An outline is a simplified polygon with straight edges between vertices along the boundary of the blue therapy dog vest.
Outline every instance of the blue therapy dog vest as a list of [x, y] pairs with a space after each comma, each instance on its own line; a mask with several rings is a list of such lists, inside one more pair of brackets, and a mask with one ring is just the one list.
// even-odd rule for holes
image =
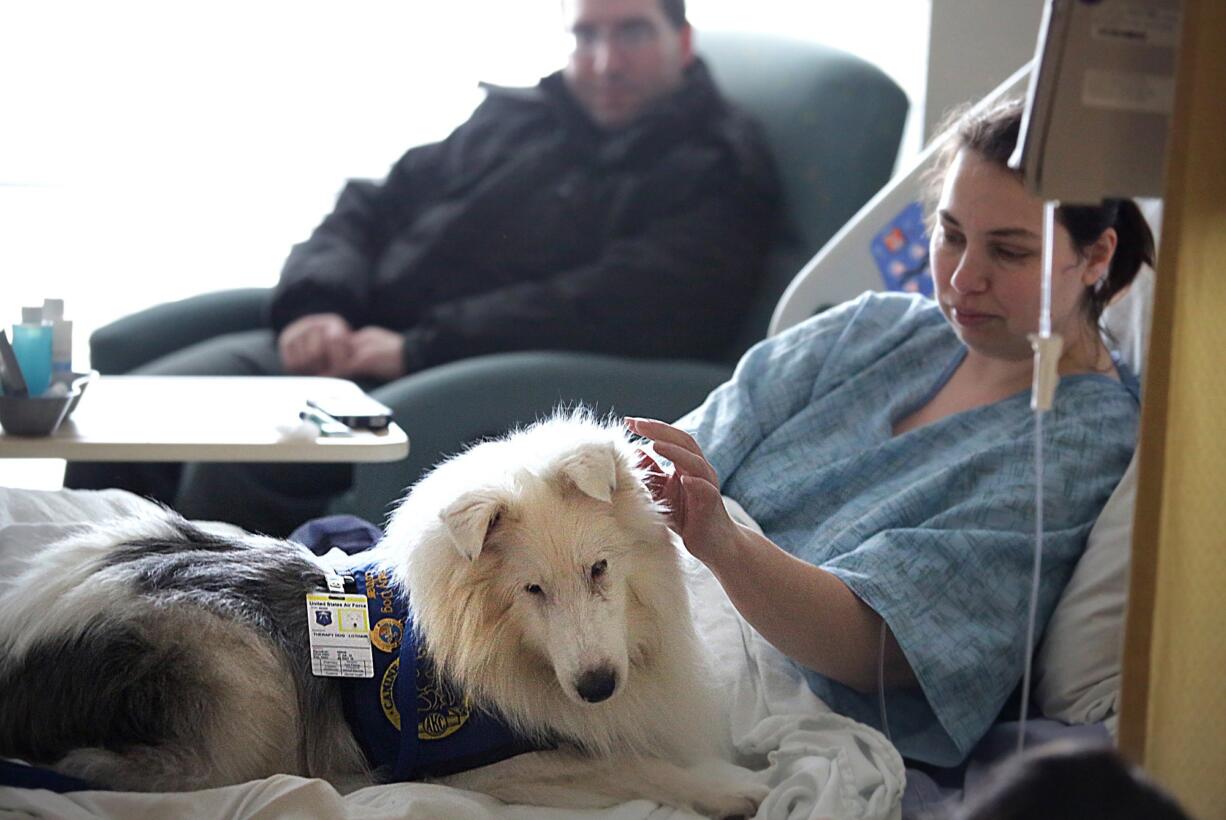
[[[418, 643], [411, 623], [407, 597], [394, 588], [387, 569], [373, 562], [363, 562], [360, 553], [345, 572], [352, 576], [356, 591], [367, 599], [375, 673], [373, 678], [338, 678], [342, 689], [345, 715], [369, 763], [387, 781], [406, 781], [428, 776], [441, 776], [494, 763], [515, 755], [541, 748], [514, 734], [499, 718], [471, 705], [466, 695], [438, 675], [430, 658]], [[290, 537], [321, 554], [336, 545], [352, 554], [373, 545], [383, 533], [365, 521], [348, 516], [334, 516], [309, 522]]]

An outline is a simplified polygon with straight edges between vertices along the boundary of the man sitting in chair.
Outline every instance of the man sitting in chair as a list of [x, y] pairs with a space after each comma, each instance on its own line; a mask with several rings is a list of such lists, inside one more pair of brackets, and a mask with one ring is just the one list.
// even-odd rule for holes
[[[370, 388], [435, 365], [471, 356], [518, 349], [569, 349], [635, 356], [718, 358], [756, 284], [776, 216], [777, 186], [769, 154], [754, 124], [726, 104], [694, 49], [683, 0], [562, 0], [572, 46], [566, 67], [527, 89], [487, 87], [487, 96], [469, 120], [442, 142], [410, 149], [382, 182], [352, 181], [344, 188], [332, 213], [289, 256], [270, 302], [269, 329], [219, 336], [154, 361], [134, 372], [187, 375], [319, 375], [351, 378]], [[75, 488], [121, 487], [160, 499], [191, 517], [222, 519], [270, 533], [286, 532], [315, 514], [349, 482], [349, 468], [199, 465], [182, 477], [182, 465], [71, 464], [65, 482]]]

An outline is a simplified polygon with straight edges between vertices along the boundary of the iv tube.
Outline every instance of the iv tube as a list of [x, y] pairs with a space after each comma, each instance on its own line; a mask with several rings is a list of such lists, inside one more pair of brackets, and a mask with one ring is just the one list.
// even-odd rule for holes
[[1057, 201], [1046, 201], [1044, 205], [1042, 275], [1041, 284], [1041, 307], [1039, 321], [1039, 333], [1040, 337], [1046, 338], [1051, 336], [1051, 303], [1053, 252], [1054, 242], [1054, 218], [1055, 210], [1058, 206]]
[[1024, 673], [1022, 683], [1017, 752], [1023, 751], [1030, 690], [1035, 638], [1036, 616], [1041, 567], [1043, 525], [1043, 491], [1042, 480], [1044, 472], [1042, 446], [1042, 410], [1035, 410], [1035, 474], [1036, 480], [1035, 541], [1032, 583], [1028, 609], [1028, 620], [1026, 637]]
[[1036, 495], [1033, 574], [1029, 603], [1019, 721], [1018, 752], [1023, 751], [1033, 661], [1043, 542], [1044, 501], [1043, 486], [1044, 466], [1042, 442], [1042, 414], [1051, 408], [1058, 376], [1057, 367], [1062, 346], [1061, 336], [1051, 334], [1051, 301], [1054, 234], [1054, 215], [1058, 204], [1055, 200], [1044, 203], [1041, 309], [1039, 320], [1039, 333], [1031, 335], [1030, 339], [1035, 355], [1031, 406], [1034, 411], [1035, 425], [1034, 455]]
[[892, 738], [889, 727], [886, 707], [884, 673], [887, 636], [888, 625], [883, 617], [881, 620], [878, 662], [878, 702], [883, 733], [892, 744]]

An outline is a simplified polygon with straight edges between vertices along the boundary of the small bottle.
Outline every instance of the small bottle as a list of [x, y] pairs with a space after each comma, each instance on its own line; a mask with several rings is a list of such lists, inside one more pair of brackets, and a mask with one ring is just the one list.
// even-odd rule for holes
[[52, 330], [52, 380], [66, 379], [72, 371], [72, 322], [64, 319], [64, 301], [60, 299], [44, 299], [42, 311], [42, 319], [44, 323], [50, 323]]
[[13, 326], [13, 335], [12, 346], [27, 386], [30, 397], [40, 395], [50, 386], [52, 362], [52, 326], [42, 323], [42, 309], [38, 307], [24, 307], [22, 311], [22, 323]]

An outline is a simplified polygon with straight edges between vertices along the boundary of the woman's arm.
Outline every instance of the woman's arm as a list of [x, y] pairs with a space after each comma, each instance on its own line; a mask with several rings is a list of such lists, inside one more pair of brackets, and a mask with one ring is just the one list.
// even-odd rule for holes
[[[882, 619], [833, 574], [793, 556], [762, 535], [742, 525], [733, 524], [739, 531], [724, 554], [715, 561], [704, 561], [718, 579], [736, 608], [769, 642], [798, 663], [863, 693], [877, 690]], [[890, 688], [916, 685], [915, 677], [892, 633], [886, 628], [884, 683]], [[723, 509], [722, 499], [716, 499], [716, 513]]]
[[[691, 437], [679, 429], [655, 420], [627, 419], [631, 431], [653, 440], [657, 452], [674, 463], [675, 472], [654, 482], [652, 491], [671, 508], [672, 526], [681, 536], [688, 550], [710, 568], [741, 615], [774, 646], [800, 664], [861, 692], [872, 692], [877, 688], [882, 619], [833, 574], [795, 557], [751, 529], [735, 523], [728, 515], [718, 489], [718, 477]], [[915, 686], [915, 677], [898, 644], [886, 628], [885, 684], [889, 687]]]

